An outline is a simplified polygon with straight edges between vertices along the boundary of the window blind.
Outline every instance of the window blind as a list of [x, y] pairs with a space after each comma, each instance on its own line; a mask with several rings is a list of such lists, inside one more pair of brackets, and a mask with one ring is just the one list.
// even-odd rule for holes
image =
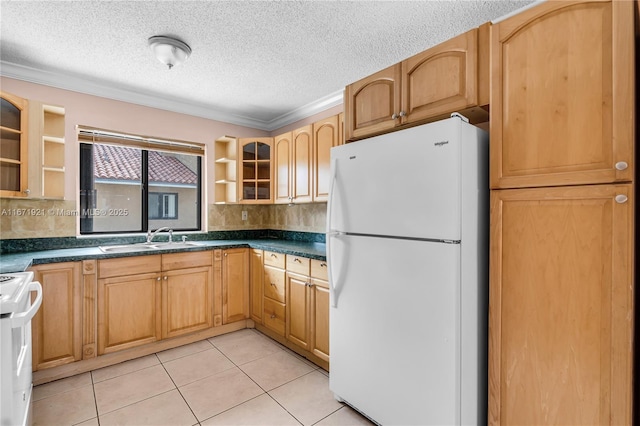
[[142, 148], [149, 150], [174, 152], [200, 155], [204, 154], [205, 145], [198, 143], [186, 141], [165, 139], [146, 136], [129, 134], [102, 129], [78, 125], [76, 127], [79, 142], [88, 143], [98, 143], [112, 145], [118, 145]]

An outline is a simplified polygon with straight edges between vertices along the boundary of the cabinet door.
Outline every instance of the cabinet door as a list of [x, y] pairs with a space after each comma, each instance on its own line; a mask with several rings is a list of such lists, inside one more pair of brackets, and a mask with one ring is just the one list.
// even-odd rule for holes
[[82, 356], [81, 288], [80, 267], [79, 263], [75, 262], [36, 266], [32, 268], [35, 280], [41, 283], [43, 290], [43, 300], [40, 308], [32, 321], [33, 363], [33, 371], [52, 367], [80, 360]]
[[328, 197], [330, 182], [330, 148], [340, 145], [339, 134], [339, 123], [338, 116], [334, 115], [326, 119], [318, 121], [313, 124], [313, 185], [313, 201], [327, 201]]
[[286, 338], [297, 345], [304, 349], [309, 349], [310, 337], [310, 320], [309, 316], [311, 295], [309, 277], [295, 274], [287, 272], [286, 277]]
[[163, 272], [162, 291], [162, 338], [172, 337], [208, 328], [213, 327], [213, 277], [212, 266], [186, 269]]
[[222, 261], [223, 267], [222, 271], [223, 277], [223, 317], [222, 322], [224, 324], [249, 318], [249, 258], [248, 249], [240, 248], [242, 249], [228, 249], [223, 251], [223, 257]]
[[559, 424], [593, 425], [631, 424], [633, 283], [632, 273], [633, 253], [633, 191], [631, 185], [599, 185], [589, 186], [493, 191], [491, 202], [491, 270], [489, 324], [489, 424]]
[[161, 338], [161, 273], [149, 273], [120, 277], [107, 278], [98, 280], [98, 355], [109, 353], [153, 342]]
[[478, 104], [478, 75], [477, 71], [478, 35], [478, 29], [473, 29], [412, 57], [402, 62], [402, 124], [411, 123], [441, 116], [446, 116], [453, 111], [459, 111]]
[[2, 133], [2, 150], [0, 154], [0, 196], [7, 197], [24, 197], [28, 195], [29, 191], [27, 183], [28, 175], [28, 101], [6, 92], [0, 92], [1, 103], [0, 114], [0, 126]]
[[239, 139], [239, 146], [238, 173], [239, 179], [238, 186], [240, 203], [249, 204], [271, 204], [273, 201], [272, 185], [273, 173], [271, 162], [272, 162], [272, 152], [273, 138], [245, 138]]
[[400, 111], [400, 95], [401, 85], [400, 81], [401, 65], [397, 64], [349, 85], [345, 89], [345, 135], [347, 140], [355, 140], [392, 129], [399, 123], [399, 119], [394, 118]]
[[293, 195], [291, 191], [292, 187], [291, 183], [292, 143], [292, 133], [288, 132], [274, 138], [274, 203], [291, 203]]
[[293, 165], [292, 169], [293, 191], [293, 200], [297, 203], [312, 201], [312, 163], [313, 139], [312, 126], [308, 125], [293, 131]]
[[508, 188], [631, 181], [633, 174], [633, 133], [634, 109], [634, 32], [633, 1], [582, 1], [578, 2], [546, 2], [493, 25], [491, 39], [491, 70], [492, 74], [491, 105], [491, 188]]
[[251, 317], [256, 323], [261, 324], [263, 323], [263, 286], [264, 278], [263, 255], [263, 251], [255, 249], [251, 251], [250, 266], [250, 313]]
[[330, 305], [329, 300], [329, 286], [327, 281], [318, 279], [312, 278], [311, 281], [311, 339], [310, 350], [317, 356], [325, 361], [329, 361], [329, 309]]

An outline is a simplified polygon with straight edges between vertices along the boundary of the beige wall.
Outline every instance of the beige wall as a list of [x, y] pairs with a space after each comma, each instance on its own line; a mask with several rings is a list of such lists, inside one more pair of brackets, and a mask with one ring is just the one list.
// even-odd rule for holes
[[[64, 106], [66, 115], [65, 130], [66, 135], [65, 158], [65, 200], [48, 200], [0, 199], [0, 239], [72, 236], [76, 235], [78, 179], [78, 143], [76, 137], [76, 124], [148, 136], [178, 139], [206, 144], [205, 176], [213, 174], [213, 142], [218, 136], [229, 135], [240, 137], [276, 135], [341, 112], [342, 106], [332, 108], [271, 132], [221, 122], [79, 93], [4, 77], [0, 77], [0, 86], [2, 90], [24, 98], [37, 100], [47, 104]], [[203, 213], [209, 217], [208, 230], [271, 229], [316, 232], [324, 232], [326, 203], [295, 206], [231, 206], [209, 205]], [[216, 185], [207, 185], [205, 205], [215, 199], [213, 192]], [[245, 208], [249, 213], [249, 220], [241, 222], [241, 212]]]

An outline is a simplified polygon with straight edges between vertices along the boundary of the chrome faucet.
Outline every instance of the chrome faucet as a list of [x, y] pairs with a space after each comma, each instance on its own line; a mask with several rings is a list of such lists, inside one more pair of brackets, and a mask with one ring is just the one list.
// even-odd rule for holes
[[169, 242], [171, 242], [173, 230], [168, 227], [161, 227], [154, 231], [155, 232], [148, 231], [146, 239], [146, 243], [149, 244], [151, 243], [156, 234], [162, 231], [169, 231]]

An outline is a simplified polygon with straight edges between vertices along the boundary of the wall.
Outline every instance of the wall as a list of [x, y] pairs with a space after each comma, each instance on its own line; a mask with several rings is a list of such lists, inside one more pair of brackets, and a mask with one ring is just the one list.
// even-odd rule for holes
[[[0, 77], [0, 86], [2, 90], [24, 98], [65, 107], [66, 118], [65, 127], [66, 140], [65, 149], [65, 200], [52, 200], [0, 199], [0, 231], [2, 239], [76, 236], [78, 181], [78, 144], [75, 136], [77, 125], [82, 125], [148, 136], [178, 139], [206, 144], [206, 156], [205, 173], [213, 175], [213, 141], [220, 136], [255, 137], [277, 135], [342, 111], [342, 106], [335, 107], [269, 133], [264, 131], [217, 121], [113, 100], [4, 77]], [[207, 185], [205, 205], [209, 205], [205, 213], [208, 217], [208, 230], [271, 229], [317, 232], [324, 232], [326, 203], [288, 207], [284, 206], [219, 205], [209, 204], [206, 200], [214, 200], [214, 185]], [[249, 211], [249, 220], [241, 221], [241, 210]]]

